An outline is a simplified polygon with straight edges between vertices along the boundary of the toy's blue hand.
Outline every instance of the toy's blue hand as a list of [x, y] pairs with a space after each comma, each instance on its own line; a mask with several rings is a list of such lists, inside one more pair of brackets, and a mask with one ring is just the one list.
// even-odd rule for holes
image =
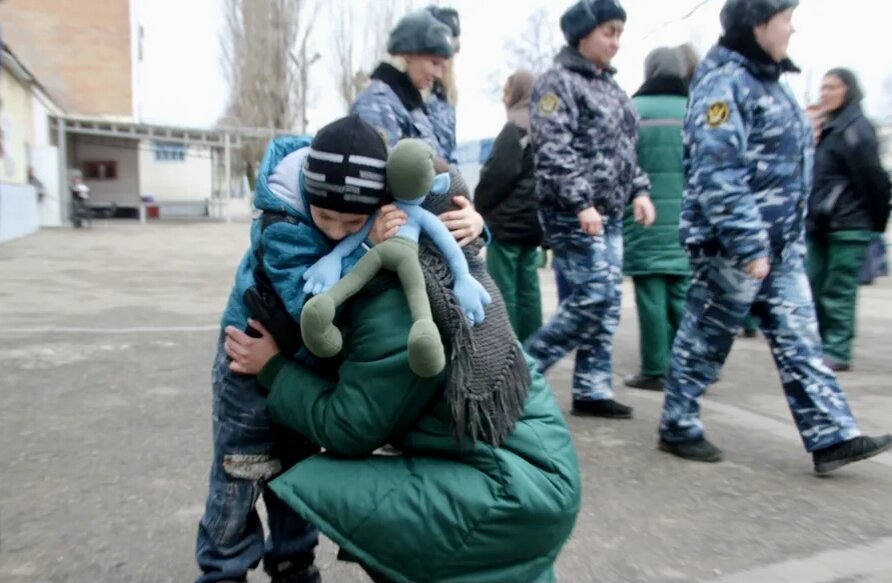
[[304, 272], [303, 277], [306, 281], [304, 288], [305, 293], [315, 295], [329, 290], [341, 277], [342, 260], [340, 256], [334, 253], [330, 253], [320, 259], [308, 269]]
[[469, 275], [463, 275], [456, 279], [453, 286], [454, 292], [464, 312], [473, 325], [479, 325], [484, 321], [485, 313], [484, 307], [491, 303], [491, 298], [489, 294], [481, 284], [473, 277]]
[[436, 176], [431, 187], [430, 192], [437, 195], [446, 194], [449, 190], [451, 183], [450, 178], [448, 173], [441, 173]]

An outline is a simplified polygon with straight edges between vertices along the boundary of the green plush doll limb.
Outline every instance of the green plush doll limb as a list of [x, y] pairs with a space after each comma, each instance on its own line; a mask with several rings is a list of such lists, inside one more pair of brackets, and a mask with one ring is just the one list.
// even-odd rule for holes
[[406, 212], [409, 220], [395, 237], [373, 247], [354, 267], [351, 272], [342, 278], [327, 291], [311, 298], [301, 312], [301, 333], [307, 348], [317, 356], [330, 357], [340, 352], [344, 343], [341, 334], [333, 322], [336, 308], [363, 288], [382, 268], [394, 271], [398, 276], [406, 296], [413, 321], [407, 345], [410, 368], [420, 377], [431, 377], [440, 373], [445, 366], [445, 353], [438, 329], [433, 321], [422, 270], [419, 263], [417, 242], [420, 232], [421, 214], [426, 213], [420, 206], [434, 181], [432, 153], [427, 145], [417, 140], [403, 140], [391, 152], [387, 165], [387, 181], [392, 193], [397, 200], [396, 204]]

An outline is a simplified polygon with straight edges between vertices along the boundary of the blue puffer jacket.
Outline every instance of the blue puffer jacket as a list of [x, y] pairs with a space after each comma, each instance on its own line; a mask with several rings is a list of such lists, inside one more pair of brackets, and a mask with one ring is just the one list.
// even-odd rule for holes
[[447, 162], [451, 164], [457, 164], [456, 151], [456, 110], [454, 105], [450, 103], [444, 89], [435, 85], [430, 97], [426, 104], [433, 130]]
[[680, 241], [686, 247], [711, 249], [744, 265], [756, 259], [780, 253], [787, 245], [801, 243], [807, 196], [810, 191], [813, 153], [812, 132], [804, 113], [787, 87], [779, 79], [782, 65], [768, 65], [754, 61], [724, 46], [715, 46], [707, 55], [694, 77], [684, 130], [684, 158], [686, 181], [680, 224]]
[[[262, 247], [263, 267], [276, 293], [282, 300], [295, 322], [300, 322], [300, 312], [308, 297], [304, 292], [303, 273], [320, 258], [330, 252], [334, 245], [312, 222], [299, 175], [311, 140], [307, 137], [285, 136], [272, 140], [262, 161], [256, 187], [254, 205], [259, 211], [285, 216], [288, 220], [276, 222], [263, 229], [260, 218], [253, 220], [251, 227], [251, 245], [238, 266], [233, 287], [220, 324], [224, 327], [230, 325], [245, 330], [249, 314], [243, 299], [246, 290], [255, 285], [255, 272], [258, 264], [256, 251]], [[343, 261], [343, 273], [347, 272], [366, 251], [361, 246]], [[293, 180], [283, 181], [281, 177], [293, 176]], [[285, 161], [289, 154], [297, 154]], [[277, 177], [270, 180], [275, 171]], [[276, 172], [281, 162], [283, 166]]]
[[448, 156], [437, 137], [429, 111], [423, 100], [420, 92], [413, 85], [407, 74], [400, 71], [388, 63], [381, 63], [373, 73], [371, 83], [359, 93], [350, 109], [350, 113], [358, 115], [365, 121], [377, 129], [391, 148], [400, 140], [407, 138], [417, 138], [427, 143], [437, 155], [445, 160]]

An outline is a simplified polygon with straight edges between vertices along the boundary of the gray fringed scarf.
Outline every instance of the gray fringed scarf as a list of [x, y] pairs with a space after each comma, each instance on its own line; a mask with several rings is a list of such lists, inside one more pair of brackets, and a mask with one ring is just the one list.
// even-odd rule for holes
[[[474, 440], [480, 439], [498, 446], [511, 431], [522, 413], [531, 380], [522, 350], [510, 323], [502, 296], [479, 256], [482, 241], [475, 241], [464, 249], [471, 273], [484, 287], [492, 298], [492, 303], [486, 307], [484, 323], [473, 327], [462, 311], [452, 290], [453, 276], [447, 263], [429, 238], [421, 237], [419, 257], [434, 318], [450, 356], [450, 368], [445, 390], [458, 438], [468, 435]], [[453, 196], [463, 195], [469, 198], [466, 184], [455, 168], [450, 168], [451, 187], [447, 196], [428, 196], [423, 207], [436, 215], [456, 208], [452, 202]]]

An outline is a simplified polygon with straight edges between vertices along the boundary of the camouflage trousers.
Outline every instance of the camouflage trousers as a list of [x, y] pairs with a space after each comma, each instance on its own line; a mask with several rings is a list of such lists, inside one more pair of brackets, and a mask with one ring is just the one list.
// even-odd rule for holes
[[846, 396], [832, 371], [823, 364], [823, 355], [812, 297], [801, 252], [791, 251], [772, 261], [770, 275], [763, 281], [751, 279], [735, 264], [723, 257], [692, 258], [693, 279], [686, 300], [685, 313], [673, 346], [670, 369], [665, 386], [665, 398], [660, 430], [661, 437], [670, 443], [694, 440], [704, 435], [700, 415], [699, 398], [716, 379], [744, 319], [751, 310], [769, 344], [791, 412], [807, 451], [813, 451], [859, 436], [859, 430], [850, 410]]
[[545, 371], [569, 352], [576, 348], [576, 359], [572, 385], [574, 400], [600, 400], [613, 398], [612, 377], [612, 355], [614, 334], [620, 320], [622, 283], [622, 218], [605, 218], [604, 234], [594, 237], [585, 235], [580, 228], [576, 215], [541, 212], [540, 219], [553, 251], [555, 267], [569, 283], [570, 295], [562, 301], [552, 319], [542, 328], [528, 339], [524, 348], [537, 361], [540, 370]]

